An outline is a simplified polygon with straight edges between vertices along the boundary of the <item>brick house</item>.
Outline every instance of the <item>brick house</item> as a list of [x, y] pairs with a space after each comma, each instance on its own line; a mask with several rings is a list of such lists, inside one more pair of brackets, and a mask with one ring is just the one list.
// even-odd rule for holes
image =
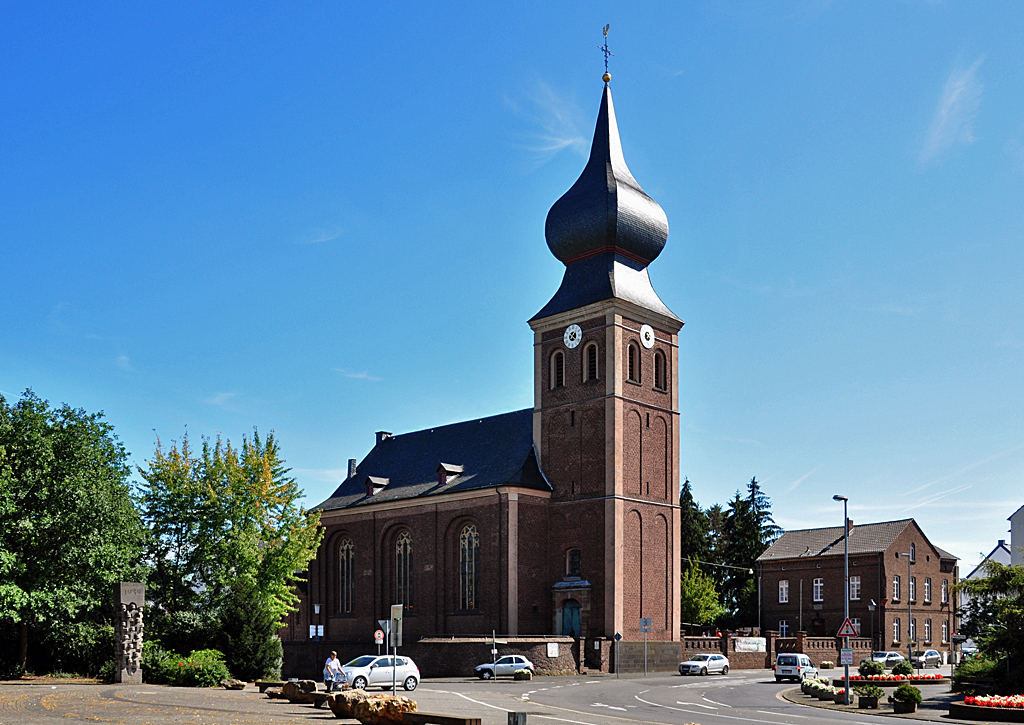
[[378, 432], [376, 445], [362, 461], [350, 461], [348, 478], [318, 507], [326, 534], [300, 593], [303, 602], [282, 631], [288, 675], [298, 660], [313, 661], [308, 625], [323, 626], [322, 641], [340, 651], [345, 644], [365, 648], [393, 603], [404, 604], [403, 641], [497, 633], [503, 636], [563, 635], [586, 641], [588, 653], [608, 654], [608, 642], [617, 631], [627, 640], [640, 640], [639, 618], [652, 618], [651, 646], [665, 645], [667, 661], [678, 662], [680, 627], [680, 579], [678, 485], [678, 332], [683, 325], [652, 289], [647, 269], [667, 241], [668, 227], [664, 211], [642, 191], [624, 163], [610, 90], [605, 84], [590, 157], [579, 179], [549, 210], [545, 232], [549, 248], [565, 266], [563, 282], [553, 297], [529, 322], [534, 334], [534, 401], [533, 408], [400, 435]]
[[[956, 632], [958, 611], [951, 587], [958, 581], [957, 557], [932, 544], [912, 518], [855, 526], [849, 521], [850, 618], [862, 637], [870, 638], [875, 649], [907, 650], [908, 638], [918, 641], [917, 648], [932, 648], [950, 655], [950, 637]], [[842, 624], [844, 609], [844, 532], [842, 526], [786, 532], [756, 560], [761, 590], [762, 623], [765, 629], [778, 631], [781, 637], [790, 637], [802, 630], [816, 636], [834, 636]], [[911, 611], [908, 623], [908, 600]]]

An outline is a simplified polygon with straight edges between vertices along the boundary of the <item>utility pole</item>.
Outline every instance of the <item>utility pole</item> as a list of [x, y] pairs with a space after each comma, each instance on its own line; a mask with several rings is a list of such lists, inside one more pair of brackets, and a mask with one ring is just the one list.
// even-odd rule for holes
[[[843, 502], [844, 517], [843, 528], [844, 552], [844, 624], [849, 621], [849, 564], [848, 551], [849, 521], [847, 513], [848, 498], [840, 495], [834, 495], [832, 499]], [[850, 705], [850, 679], [849, 666], [847, 662], [844, 666], [844, 705]], [[844, 649], [850, 649], [849, 635], [844, 640]]]

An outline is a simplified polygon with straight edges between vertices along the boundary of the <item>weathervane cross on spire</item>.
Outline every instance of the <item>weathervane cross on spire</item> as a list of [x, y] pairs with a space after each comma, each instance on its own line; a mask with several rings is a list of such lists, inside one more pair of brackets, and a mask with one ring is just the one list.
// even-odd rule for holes
[[606, 24], [603, 29], [604, 41], [604, 45], [599, 47], [604, 54], [604, 58], [605, 72], [603, 78], [604, 82], [608, 83], [611, 77], [608, 71], [608, 57], [614, 55], [608, 48], [607, 36], [610, 28], [610, 24]]

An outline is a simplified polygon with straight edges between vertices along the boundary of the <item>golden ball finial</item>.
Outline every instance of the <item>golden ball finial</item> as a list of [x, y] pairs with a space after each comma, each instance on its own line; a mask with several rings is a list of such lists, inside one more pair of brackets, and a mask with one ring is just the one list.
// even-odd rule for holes
[[606, 72], [602, 77], [604, 82], [607, 83], [609, 82], [611, 78], [610, 74]]

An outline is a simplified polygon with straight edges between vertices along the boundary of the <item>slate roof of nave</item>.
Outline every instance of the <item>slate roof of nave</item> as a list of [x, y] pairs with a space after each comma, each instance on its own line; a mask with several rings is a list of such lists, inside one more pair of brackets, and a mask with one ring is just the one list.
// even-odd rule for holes
[[[533, 409], [523, 410], [392, 436], [378, 442], [357, 467], [355, 475], [346, 479], [328, 499], [316, 506], [314, 510], [331, 510], [503, 486], [513, 486], [544, 491], [552, 490], [539, 468], [532, 438]], [[464, 467], [458, 475], [449, 474], [444, 485], [439, 484], [438, 468], [441, 463]], [[388, 479], [388, 484], [373, 495], [367, 495], [367, 479]]]
[[[758, 557], [758, 561], [766, 561], [843, 554], [843, 526], [787, 531], [763, 553]], [[912, 524], [917, 526], [913, 518], [900, 520], [859, 525], [854, 525], [849, 537], [849, 555], [885, 552], [903, 531]], [[936, 546], [929, 541], [942, 559], [958, 559], [954, 555]]]

